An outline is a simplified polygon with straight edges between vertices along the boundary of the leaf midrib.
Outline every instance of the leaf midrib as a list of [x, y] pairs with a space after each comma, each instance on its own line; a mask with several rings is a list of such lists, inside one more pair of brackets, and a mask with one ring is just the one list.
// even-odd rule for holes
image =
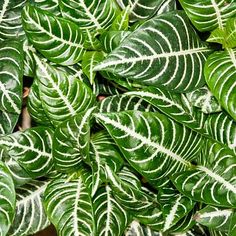
[[7, 10], [7, 6], [9, 5], [10, 0], [5, 0], [3, 4], [3, 5], [0, 16], [0, 25], [2, 23], [3, 19], [4, 16]]

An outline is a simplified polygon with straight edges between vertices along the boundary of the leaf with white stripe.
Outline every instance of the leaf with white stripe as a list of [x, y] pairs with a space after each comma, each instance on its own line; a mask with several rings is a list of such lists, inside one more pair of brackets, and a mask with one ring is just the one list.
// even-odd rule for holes
[[207, 206], [197, 212], [194, 218], [200, 224], [216, 230], [223, 231], [227, 232], [229, 229], [231, 219], [233, 215], [233, 210], [231, 209], [223, 209], [212, 206]]
[[234, 211], [231, 221], [229, 231], [229, 235], [236, 235], [236, 215], [235, 211]]
[[49, 118], [55, 127], [63, 121], [89, 108], [94, 105], [95, 101], [95, 97], [92, 93], [91, 89], [87, 86], [83, 82], [76, 78], [72, 78], [70, 74], [48, 64], [39, 59], [36, 55], [35, 57], [37, 65], [36, 75], [38, 82], [39, 92], [43, 107], [46, 114]]
[[79, 27], [74, 23], [59, 17], [54, 16], [48, 12], [29, 5], [27, 5], [24, 9], [22, 13], [23, 26], [27, 36], [29, 40], [39, 52], [43, 55], [49, 60], [58, 64], [65, 65], [72, 65], [81, 60], [84, 52], [84, 46], [83, 46], [85, 38]]
[[17, 189], [16, 196], [16, 212], [14, 220], [12, 225], [9, 231], [9, 236], [25, 236], [33, 234], [47, 227], [50, 223], [45, 212], [43, 208], [43, 204], [42, 200], [44, 192], [49, 181], [41, 181], [33, 180], [27, 184]]
[[205, 160], [204, 166], [202, 165], [196, 166], [191, 170], [180, 172], [175, 174], [171, 177], [172, 181], [176, 187], [180, 192], [196, 201], [204, 202], [204, 203], [216, 206], [230, 208], [236, 208], [236, 159], [234, 154], [232, 150], [221, 144], [210, 140], [206, 140], [203, 149], [203, 156], [208, 157]]
[[[157, 113], [133, 111], [126, 111], [128, 112], [110, 113], [97, 113], [95, 116], [99, 122], [103, 124], [117, 144], [124, 156], [132, 167], [145, 177], [147, 181], [154, 184], [154, 187], [158, 187], [158, 182], [163, 182], [163, 178], [171, 174], [188, 169], [191, 165], [190, 163], [199, 153], [201, 146], [202, 137], [197, 133], [173, 121], [164, 115]], [[159, 132], [153, 132], [157, 130]]]
[[123, 235], [124, 232], [130, 221], [130, 215], [128, 211], [124, 210], [122, 205], [119, 204], [113, 196], [113, 194], [114, 194], [108, 184], [106, 186], [99, 189], [94, 197], [93, 203], [94, 205], [94, 215], [97, 228], [97, 234], [95, 235], [102, 236], [104, 235], [109, 236], [119, 236]]
[[0, 84], [0, 100], [1, 98], [0, 106], [0, 110], [9, 112], [19, 114], [21, 113], [22, 99], [22, 94], [23, 72], [23, 52], [22, 43], [15, 41], [7, 40], [0, 43], [0, 75], [1, 79]]
[[196, 90], [186, 94], [186, 96], [189, 101], [191, 105], [197, 107], [201, 109], [201, 111], [207, 114], [218, 112], [222, 110], [220, 105], [207, 86], [205, 86]]
[[214, 52], [207, 60], [205, 67], [205, 73], [206, 81], [211, 91], [225, 110], [232, 116], [235, 121], [236, 119], [236, 102], [235, 104], [236, 98], [236, 83], [235, 79], [236, 73], [236, 49], [229, 49], [225, 51]]
[[0, 111], [0, 134], [8, 134], [12, 133], [17, 123], [19, 118], [19, 114], [9, 113], [6, 111]]
[[6, 39], [14, 39], [18, 38], [21, 39], [25, 38], [25, 34], [22, 26], [21, 15], [22, 10], [27, 1], [28, 0], [3, 0], [1, 1], [0, 2], [0, 41], [2, 41]]
[[30, 4], [31, 4], [41, 9], [49, 12], [57, 16], [60, 16], [61, 14], [59, 6], [59, 0], [30, 0]]
[[117, 84], [113, 84], [109, 81], [103, 78], [96, 80], [95, 79], [95, 84], [94, 88], [95, 92], [93, 92], [97, 95], [104, 95], [109, 96], [114, 95], [118, 95], [123, 92], [123, 89], [118, 86]]
[[0, 142], [0, 146], [5, 148], [7, 154], [15, 160], [28, 172], [31, 177], [35, 178], [39, 177], [44, 176], [48, 173], [53, 169], [53, 162], [51, 150], [52, 142], [53, 131], [49, 128], [43, 127], [37, 127], [31, 128], [26, 130], [22, 132], [19, 131], [9, 135], [1, 137]]
[[212, 229], [210, 229], [209, 232], [210, 232], [210, 236], [229, 236], [229, 233], [228, 235], [229, 232], [225, 232], [219, 231]]
[[94, 31], [107, 28], [111, 25], [113, 20], [116, 16], [119, 11], [118, 7], [116, 5], [113, 1], [114, 0], [93, 0], [95, 1], [81, 0], [77, 1], [73, 0], [60, 0], [60, 6], [62, 13], [63, 17], [68, 19], [78, 24], [78, 25], [82, 30], [86, 30], [87, 29], [90, 31]]
[[27, 39], [26, 38], [23, 42], [24, 59], [24, 76], [33, 77], [34, 77], [35, 67], [35, 61], [33, 56], [33, 52], [37, 52], [36, 51], [32, 44], [31, 45]]
[[129, 6], [127, 7], [116, 17], [112, 23], [111, 28], [110, 26], [109, 31], [127, 31], [129, 27], [129, 12], [130, 10]]
[[181, 11], [176, 11], [164, 14], [151, 19], [146, 22], [135, 31], [128, 36], [120, 45], [120, 46], [110, 53], [106, 59], [95, 67], [95, 70], [111, 72], [125, 78], [136, 82], [145, 85], [163, 86], [169, 90], [173, 90], [179, 92], [189, 92], [194, 90], [203, 86], [205, 82], [203, 71], [203, 66], [207, 57], [211, 52], [207, 45], [201, 41], [199, 37], [192, 27], [186, 15]]
[[11, 176], [9, 172], [5, 166], [1, 161], [0, 163], [0, 190], [1, 188], [0, 197], [0, 223], [1, 221], [0, 230], [0, 235], [3, 236], [7, 235], [7, 233], [12, 223], [15, 213], [15, 204], [16, 198], [14, 184]]
[[219, 0], [195, 0], [194, 2], [191, 0], [179, 0], [182, 6], [195, 27], [200, 31], [211, 31], [215, 29], [216, 28], [220, 28], [222, 29], [225, 25], [228, 18], [236, 16], [236, 4], [234, 0], [229, 0], [225, 1]]
[[64, 178], [58, 178], [52, 181], [47, 187], [44, 196], [44, 203], [45, 209], [50, 220], [57, 230], [58, 236], [62, 236], [87, 235], [95, 235], [95, 230], [94, 211], [89, 189], [85, 183], [85, 179], [82, 173], [75, 179], [71, 180]]

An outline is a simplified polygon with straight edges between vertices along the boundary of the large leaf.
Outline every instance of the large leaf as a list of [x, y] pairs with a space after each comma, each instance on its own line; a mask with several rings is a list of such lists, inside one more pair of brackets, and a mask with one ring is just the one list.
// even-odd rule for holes
[[12, 132], [14, 129], [17, 123], [19, 116], [19, 114], [11, 113], [10, 113], [6, 111], [0, 111], [0, 134], [8, 134], [12, 133]]
[[59, 0], [30, 0], [30, 2], [33, 6], [34, 5], [43, 10], [45, 10], [51, 13], [52, 13], [57, 16], [60, 16], [61, 14], [59, 7]]
[[156, 187], [158, 186], [158, 181], [164, 177], [176, 172], [187, 169], [190, 165], [190, 161], [193, 160], [198, 153], [201, 146], [201, 136], [187, 128], [176, 123], [164, 115], [157, 113], [153, 113], [133, 111], [126, 111], [128, 112], [112, 113], [101, 113], [95, 114], [97, 120], [103, 124], [111, 135], [130, 164], [134, 168]]
[[214, 95], [218, 100], [224, 109], [236, 120], [236, 103], [235, 105], [236, 97], [236, 92], [235, 94], [236, 86], [235, 80], [236, 72], [236, 50], [228, 49], [229, 50], [216, 52], [211, 55], [207, 60], [205, 67], [205, 73], [206, 81], [209, 87]]
[[191, 26], [185, 14], [181, 11], [165, 13], [146, 22], [124, 40], [119, 47], [109, 54], [106, 59], [95, 67], [95, 70], [112, 72], [118, 75], [146, 85], [162, 85], [167, 88], [179, 92], [185, 92], [194, 90], [202, 86], [205, 82], [202, 68], [207, 56], [208, 56], [211, 51], [200, 39]]
[[113, 194], [111, 189], [107, 184], [106, 186], [99, 189], [94, 197], [93, 203], [94, 205], [94, 212], [95, 220], [97, 227], [97, 235], [115, 236], [113, 235], [119, 236], [123, 235], [124, 232], [130, 221], [130, 216], [128, 212], [124, 210], [122, 206], [117, 202], [113, 196]]
[[0, 163], [0, 190], [1, 188], [0, 197], [0, 223], [1, 221], [0, 230], [0, 235], [4, 236], [8, 234], [7, 233], [13, 220], [15, 212], [15, 198], [16, 200], [14, 185], [13, 181], [10, 174], [7, 169], [1, 161]]
[[75, 64], [77, 62], [82, 58], [84, 50], [83, 48], [84, 38], [83, 34], [77, 25], [62, 18], [54, 16], [46, 11], [37, 8], [29, 5], [24, 8], [22, 15], [24, 29], [30, 42], [34, 45], [36, 49], [40, 51], [47, 59], [58, 64], [67, 65]]
[[42, 127], [36, 127], [24, 131], [23, 133], [19, 131], [9, 135], [0, 138], [0, 146], [5, 148], [8, 155], [13, 158], [34, 178], [40, 177], [45, 175], [51, 171], [53, 167], [53, 163], [51, 150], [52, 142], [52, 136], [53, 132], [50, 128]]
[[204, 161], [203, 165], [197, 166], [191, 170], [181, 172], [174, 174], [171, 178], [178, 190], [194, 200], [221, 207], [236, 208], [236, 181], [235, 177], [236, 171], [236, 159], [234, 153], [228, 148], [218, 143], [214, 142], [210, 140], [206, 140], [205, 145], [203, 151]]
[[44, 211], [42, 202], [43, 194], [45, 190], [48, 183], [47, 181], [37, 181], [35, 180], [17, 189], [16, 198], [16, 213], [15, 218], [11, 227], [9, 231], [9, 236], [25, 236], [33, 234], [47, 227], [50, 223]]
[[36, 75], [38, 82], [39, 92], [43, 107], [43, 108], [50, 120], [56, 126], [63, 121], [74, 115], [87, 109], [93, 105], [95, 101], [95, 97], [92, 93], [91, 89], [78, 79], [70, 76], [70, 74], [48, 64], [42, 61], [36, 56], [35, 57], [37, 65]]
[[25, 34], [22, 27], [21, 18], [21, 13], [22, 9], [26, 3], [28, 1], [26, 0], [2, 0], [0, 3], [0, 41], [2, 41], [5, 39], [14, 39], [18, 38], [21, 39], [25, 37]]
[[236, 4], [234, 0], [229, 0], [225, 1], [219, 0], [193, 0], [195, 1], [189, 0], [179, 0], [182, 6], [188, 15], [195, 27], [200, 31], [211, 31], [215, 29], [216, 28], [223, 28], [228, 18], [236, 16]]
[[82, 0], [78, 1], [70, 0], [61, 0], [60, 2], [60, 6], [62, 13], [63, 17], [67, 18], [72, 21], [73, 21], [78, 24], [78, 25], [82, 30], [87, 29], [91, 31], [93, 31], [106, 28], [110, 26], [117, 13], [118, 9], [114, 3], [113, 0], [102, 0], [86, 1]]
[[50, 220], [55, 226], [57, 230], [58, 236], [71, 235], [95, 235], [95, 226], [93, 209], [92, 202], [89, 189], [87, 187], [84, 180], [83, 175], [79, 175], [77, 179], [71, 180], [63, 178], [58, 178], [52, 181], [48, 186], [45, 192], [44, 197], [45, 208], [48, 216]]
[[22, 99], [22, 95], [23, 63], [23, 48], [22, 43], [15, 41], [7, 40], [0, 43], [0, 74], [1, 78], [0, 85], [0, 110], [14, 113], [19, 114], [21, 113]]

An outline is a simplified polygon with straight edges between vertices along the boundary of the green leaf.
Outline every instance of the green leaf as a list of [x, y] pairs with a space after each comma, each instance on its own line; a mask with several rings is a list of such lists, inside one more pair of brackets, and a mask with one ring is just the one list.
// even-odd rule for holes
[[202, 165], [196, 166], [194, 169], [177, 173], [171, 177], [172, 181], [176, 187], [180, 192], [196, 201], [204, 202], [204, 203], [216, 206], [230, 208], [236, 208], [236, 179], [234, 178], [236, 171], [236, 161], [234, 153], [230, 149], [223, 145], [210, 140], [206, 140], [205, 145], [203, 149], [203, 156], [208, 157], [204, 159], [204, 166]]
[[107, 184], [106, 186], [99, 189], [94, 197], [93, 203], [94, 205], [94, 214], [95, 220], [97, 227], [97, 235], [108, 235], [112, 236], [114, 235], [119, 236], [123, 235], [124, 232], [130, 221], [130, 216], [128, 212], [123, 209], [123, 206], [120, 205], [113, 196], [113, 193], [111, 189]]
[[4, 236], [8, 234], [7, 233], [12, 223], [15, 213], [15, 202], [16, 198], [15, 193], [14, 184], [10, 174], [7, 169], [1, 161], [0, 163], [0, 186], [1, 190], [0, 195], [0, 220], [1, 224], [0, 231], [0, 235]]
[[23, 54], [22, 43], [15, 41], [7, 40], [0, 43], [0, 74], [1, 78], [0, 85], [0, 100], [1, 98], [0, 106], [0, 110], [18, 114], [22, 113], [21, 112], [22, 101], [22, 97], [23, 63]]
[[196, 28], [200, 31], [211, 31], [219, 27], [220, 28], [222, 29], [225, 25], [228, 18], [236, 16], [236, 4], [234, 0], [220, 1], [222, 0], [195, 0], [194, 2], [191, 0], [179, 0], [182, 6], [190, 19]]
[[188, 99], [192, 106], [194, 106], [200, 108], [202, 112], [206, 113], [206, 114], [218, 112], [222, 110], [221, 107], [216, 99], [208, 88], [209, 87], [204, 86], [204, 87], [198, 89], [192, 92], [186, 94], [187, 99]]
[[[158, 181], [162, 182], [163, 178], [169, 175], [186, 169], [190, 167], [190, 161], [194, 159], [198, 154], [201, 147], [201, 136], [187, 128], [176, 123], [164, 115], [157, 113], [153, 113], [133, 111], [126, 111], [128, 112], [112, 113], [101, 113], [95, 114], [96, 119], [103, 124], [117, 144], [130, 165], [146, 178], [149, 182], [153, 183], [154, 187], [158, 187]], [[158, 133], [153, 131], [158, 130]]]
[[202, 42], [190, 24], [185, 14], [181, 11], [175, 11], [155, 17], [146, 22], [124, 40], [119, 47], [114, 50], [104, 61], [93, 68], [98, 71], [108, 71], [144, 85], [164, 86], [165, 88], [179, 92], [189, 92], [203, 86], [205, 82], [202, 68], [207, 56], [211, 53], [211, 49], [208, 48], [206, 44]]
[[33, 234], [42, 230], [47, 227], [50, 223], [44, 211], [42, 202], [43, 194], [45, 190], [48, 183], [47, 181], [38, 181], [34, 180], [29, 183], [17, 189], [16, 198], [16, 214], [12, 225], [9, 231], [9, 236], [25, 236]]
[[0, 3], [0, 41], [2, 41], [6, 39], [14, 39], [14, 40], [18, 38], [21, 39], [25, 38], [25, 34], [22, 26], [21, 17], [21, 12], [23, 8], [27, 1], [28, 0], [2, 0]]
[[0, 134], [8, 134], [12, 133], [12, 132], [14, 129], [17, 123], [19, 116], [19, 114], [10, 113], [6, 111], [0, 111]]
[[208, 227], [216, 230], [223, 231], [227, 232], [229, 229], [230, 222], [233, 214], [233, 210], [231, 209], [222, 209], [215, 207], [211, 206], [207, 206], [205, 207], [196, 213], [195, 217], [194, 217], [197, 222]]
[[236, 215], [235, 211], [234, 211], [231, 221], [229, 231], [229, 235], [235, 235], [236, 231]]
[[0, 142], [0, 146], [4, 147], [8, 155], [18, 162], [29, 174], [31, 177], [35, 178], [39, 177], [44, 176], [51, 171], [53, 167], [53, 163], [51, 150], [52, 140], [53, 131], [49, 128], [43, 127], [36, 127], [24, 131], [23, 133], [19, 131], [9, 135], [1, 137]]
[[57, 230], [58, 236], [69, 235], [95, 235], [95, 229], [94, 212], [91, 198], [89, 190], [86, 185], [84, 178], [82, 173], [77, 179], [71, 180], [63, 178], [58, 178], [52, 181], [47, 187], [44, 195], [44, 199], [45, 209], [50, 220], [53, 223]]
[[30, 0], [30, 4], [31, 4], [41, 9], [49, 12], [57, 16], [60, 16], [61, 14], [59, 7], [59, 0]]
[[129, 27], [129, 12], [130, 10], [129, 6], [127, 7], [116, 17], [112, 23], [111, 28], [110, 26], [109, 31], [127, 31]]
[[84, 51], [83, 45], [85, 38], [79, 27], [75, 24], [64, 19], [54, 16], [46, 11], [37, 8], [29, 5], [27, 5], [24, 9], [22, 13], [22, 17], [24, 29], [29, 40], [39, 52], [43, 55], [49, 60], [58, 64], [65, 65], [70, 65], [75, 63], [82, 59]]
[[226, 51], [222, 51], [213, 53], [207, 60], [205, 67], [205, 75], [206, 81], [210, 89], [219, 102], [226, 111], [232, 116], [235, 121], [236, 119], [236, 105], [235, 103], [236, 99], [236, 95], [235, 91], [236, 87], [235, 81], [236, 69], [236, 50], [230, 49]]
[[52, 66], [42, 61], [35, 55], [35, 59], [37, 64], [36, 76], [38, 81], [39, 92], [43, 107], [46, 114], [55, 127], [63, 121], [89, 108], [94, 105], [95, 101], [95, 97], [92, 93], [91, 89], [78, 79], [70, 76], [70, 74]]
[[36, 52], [32, 44], [31, 45], [27, 39], [25, 39], [23, 43], [24, 59], [24, 76], [33, 77], [34, 77], [35, 67], [35, 63], [33, 55], [33, 52]]
[[210, 231], [210, 236], [229, 236], [228, 232], [224, 232], [215, 230], [211, 230], [210, 228], [209, 233]]
[[113, 0], [108, 0], [102, 1], [104, 0], [86, 1], [79, 1], [61, 0], [60, 2], [60, 6], [62, 13], [63, 17], [68, 19], [78, 24], [79, 27], [83, 30], [87, 29], [91, 31], [99, 30], [108, 28], [112, 23], [113, 19], [117, 16], [116, 15], [119, 11], [117, 7], [114, 3]]

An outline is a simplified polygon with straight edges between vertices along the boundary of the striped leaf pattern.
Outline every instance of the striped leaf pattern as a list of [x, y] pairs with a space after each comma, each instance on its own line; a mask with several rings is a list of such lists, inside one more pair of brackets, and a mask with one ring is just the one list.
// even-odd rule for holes
[[231, 221], [229, 231], [229, 235], [235, 235], [236, 231], [236, 214], [234, 211]]
[[1, 78], [0, 85], [0, 110], [1, 110], [13, 113], [20, 114], [21, 110], [22, 102], [22, 96], [23, 62], [23, 54], [22, 43], [15, 41], [7, 40], [0, 43], [0, 74]]
[[36, 75], [38, 82], [39, 92], [43, 107], [44, 110], [54, 126], [57, 126], [58, 124], [72, 116], [89, 108], [93, 105], [95, 101], [95, 97], [92, 93], [91, 89], [78, 79], [72, 78], [70, 74], [48, 64], [42, 61], [36, 56], [35, 57], [37, 65]]
[[50, 128], [42, 127], [37, 127], [29, 129], [22, 132], [19, 131], [9, 135], [2, 137], [0, 141], [0, 146], [4, 148], [9, 156], [15, 160], [28, 172], [31, 177], [35, 178], [43, 176], [47, 173], [49, 173], [53, 167], [52, 152], [51, 154], [52, 138], [53, 132]]
[[110, 26], [118, 11], [118, 9], [112, 0], [93, 0], [95, 1], [81, 0], [77, 1], [73, 0], [61, 0], [60, 2], [60, 6], [62, 13], [63, 17], [67, 18], [72, 21], [78, 24], [79, 27], [83, 30], [87, 29], [91, 31], [108, 28]]
[[44, 196], [45, 209], [50, 220], [53, 223], [57, 230], [58, 236], [62, 236], [65, 235], [69, 236], [80, 235], [95, 235], [95, 228], [94, 215], [91, 197], [88, 189], [85, 183], [84, 177], [81, 174], [77, 179], [71, 180], [62, 178], [58, 178], [50, 183], [46, 189]]
[[174, 174], [171, 178], [174, 184], [178, 190], [187, 196], [197, 201], [203, 202], [212, 205], [221, 207], [236, 208], [236, 181], [235, 177], [236, 169], [236, 162], [234, 153], [228, 148], [218, 143], [208, 140], [205, 143], [203, 151], [203, 155], [208, 157], [205, 161], [204, 166], [202, 165], [197, 166], [192, 170], [185, 171]]
[[85, 38], [83, 34], [77, 25], [62, 18], [54, 16], [46, 11], [40, 9], [29, 5], [27, 5], [24, 9], [22, 13], [22, 17], [24, 29], [29, 40], [34, 46], [37, 50], [49, 60], [58, 64], [65, 65], [72, 65], [81, 60], [83, 55], [84, 51], [83, 45]]
[[44, 192], [48, 183], [47, 181], [39, 181], [33, 180], [27, 184], [17, 189], [16, 198], [16, 214], [12, 225], [9, 231], [9, 236], [25, 236], [33, 234], [40, 231], [47, 227], [50, 223], [47, 217], [43, 208], [43, 204], [42, 200]]
[[5, 166], [1, 161], [0, 163], [0, 186], [1, 190], [0, 195], [0, 220], [1, 224], [0, 229], [0, 235], [4, 236], [8, 234], [7, 233], [13, 220], [15, 213], [15, 202], [16, 198], [15, 193], [14, 184], [10, 174]]
[[33, 77], [34, 77], [35, 66], [35, 62], [33, 56], [33, 52], [35, 52], [36, 51], [32, 44], [31, 45], [27, 39], [26, 38], [23, 42], [24, 59], [24, 76]]
[[173, 90], [179, 92], [186, 92], [194, 90], [200, 87], [205, 83], [203, 71], [202, 69], [207, 57], [211, 51], [200, 39], [189, 23], [188, 19], [184, 13], [179, 11], [160, 15], [146, 22], [124, 40], [119, 47], [114, 50], [104, 61], [97, 65], [94, 69], [100, 71], [106, 71], [111, 72], [144, 85], [161, 85], [170, 90]]
[[122, 206], [117, 202], [113, 196], [113, 194], [111, 189], [107, 184], [106, 186], [99, 189], [94, 197], [93, 203], [94, 205], [94, 212], [95, 220], [97, 228], [97, 234], [95, 234], [99, 236], [106, 235], [112, 236], [114, 235], [119, 236], [123, 235], [124, 232], [130, 221], [130, 216], [128, 212], [124, 210]]
[[[209, 87], [214, 95], [218, 100], [224, 109], [232, 116], [235, 121], [236, 119], [236, 103], [235, 105], [236, 97], [236, 92], [235, 94], [236, 86], [235, 80], [236, 70], [236, 49], [229, 49], [227, 50], [213, 53], [207, 60], [205, 67], [205, 73], [206, 81]], [[235, 10], [236, 12], [236, 7]]]
[[2, 41], [6, 39], [17, 39], [15, 38], [23, 39], [25, 36], [25, 34], [22, 27], [21, 17], [21, 13], [22, 9], [26, 3], [28, 1], [26, 0], [2, 0], [0, 3], [0, 41]]
[[31, 4], [36, 6], [41, 9], [49, 12], [57, 16], [60, 16], [61, 14], [59, 7], [59, 0], [30, 0], [30, 2]]
[[236, 4], [234, 0], [229, 0], [225, 1], [219, 0], [197, 0], [193, 1], [189, 0], [179, 0], [182, 6], [196, 28], [200, 31], [211, 31], [215, 29], [216, 28], [220, 28], [222, 29], [225, 25], [228, 18], [236, 16]]
[[19, 116], [19, 114], [10, 113], [6, 111], [0, 111], [0, 134], [8, 134], [12, 133], [12, 132], [14, 129], [17, 123]]
[[[95, 114], [97, 120], [103, 124], [117, 144], [125, 157], [132, 167], [133, 167], [149, 181], [153, 183], [156, 188], [159, 180], [171, 174], [187, 169], [190, 165], [190, 161], [194, 159], [199, 152], [202, 139], [200, 135], [176, 123], [164, 115], [157, 113], [153, 113], [133, 111], [126, 111], [128, 112], [112, 113], [101, 113]], [[158, 133], [152, 131], [158, 129]]]

